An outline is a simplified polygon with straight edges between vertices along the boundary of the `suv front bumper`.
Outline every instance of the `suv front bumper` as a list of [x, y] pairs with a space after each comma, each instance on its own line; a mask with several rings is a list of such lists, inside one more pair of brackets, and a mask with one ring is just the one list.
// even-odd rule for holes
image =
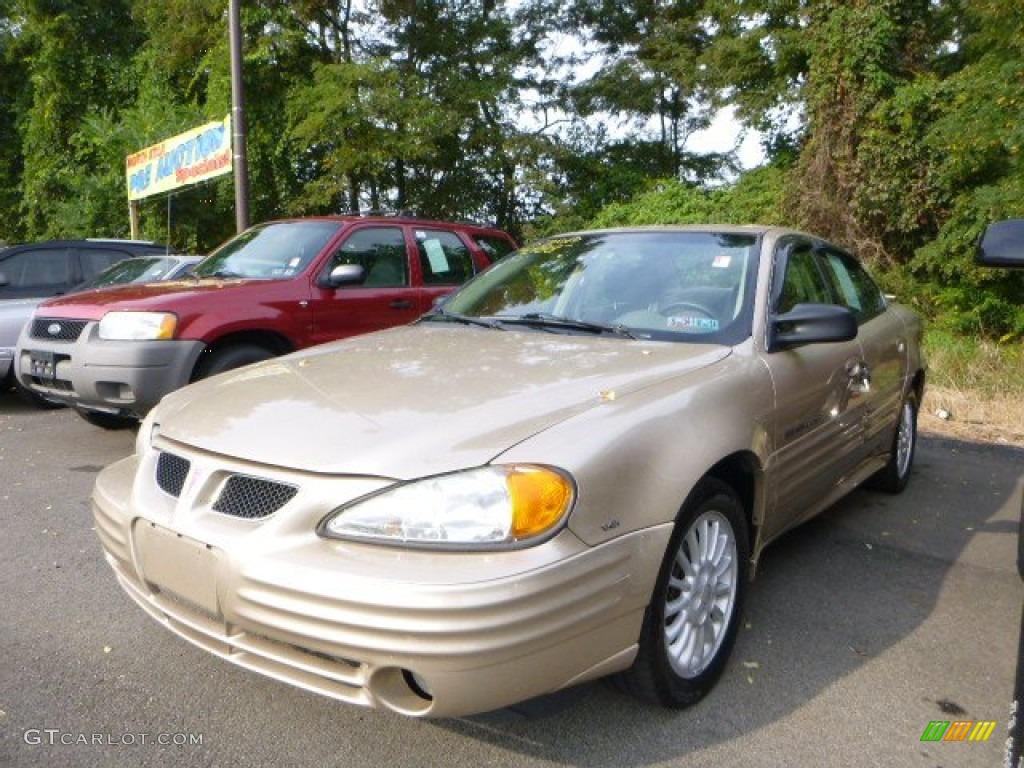
[[195, 340], [113, 341], [98, 338], [98, 322], [88, 322], [75, 341], [51, 340], [32, 336], [32, 323], [27, 324], [21, 335], [14, 358], [15, 375], [25, 387], [49, 399], [81, 408], [142, 418], [166, 394], [188, 383], [196, 362], [204, 347], [204, 342]]

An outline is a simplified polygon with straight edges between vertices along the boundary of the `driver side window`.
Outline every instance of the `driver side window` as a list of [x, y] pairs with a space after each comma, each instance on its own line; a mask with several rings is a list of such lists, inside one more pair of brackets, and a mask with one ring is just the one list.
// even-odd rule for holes
[[408, 257], [404, 233], [400, 227], [365, 227], [357, 230], [348, 237], [331, 259], [327, 272], [341, 265], [355, 264], [363, 267], [365, 277], [362, 283], [355, 287], [377, 288], [386, 287], [403, 287], [409, 285]]
[[788, 255], [785, 274], [775, 304], [775, 311], [780, 314], [788, 312], [800, 303], [832, 303], [832, 298], [827, 284], [818, 266], [818, 261], [815, 253], [809, 244], [795, 246]]
[[839, 298], [839, 303], [852, 311], [861, 323], [866, 321], [882, 313], [886, 306], [884, 296], [867, 272], [851, 257], [844, 253], [833, 251], [825, 251], [824, 256], [825, 267], [835, 287], [835, 291]]

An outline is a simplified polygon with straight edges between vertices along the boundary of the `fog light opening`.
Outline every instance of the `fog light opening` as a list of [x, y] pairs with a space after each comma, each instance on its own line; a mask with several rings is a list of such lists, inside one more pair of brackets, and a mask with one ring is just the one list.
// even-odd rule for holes
[[415, 694], [428, 701], [432, 701], [433, 697], [429, 686], [422, 677], [408, 669], [403, 669], [402, 674], [403, 678], [408, 686]]

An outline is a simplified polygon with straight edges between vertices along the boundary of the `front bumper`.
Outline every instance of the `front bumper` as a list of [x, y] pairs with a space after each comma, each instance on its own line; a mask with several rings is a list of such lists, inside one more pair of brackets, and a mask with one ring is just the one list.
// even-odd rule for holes
[[227, 477], [236, 472], [275, 478], [271, 468], [229, 465], [219, 457], [196, 457], [176, 500], [153, 483], [156, 460], [148, 453], [141, 461], [131, 456], [100, 473], [92, 498], [96, 530], [123, 589], [155, 619], [189, 641], [236, 664], [299, 687], [351, 703], [418, 716], [455, 716], [491, 710], [626, 668], [634, 658], [643, 615], [671, 530], [670, 524], [627, 535], [598, 547], [588, 547], [567, 530], [539, 546], [504, 552], [432, 552], [325, 540], [314, 534], [316, 523], [345, 497], [354, 498], [388, 483], [378, 479], [305, 477], [298, 494], [277, 512], [260, 521], [230, 518], [211, 509]]
[[15, 374], [24, 386], [52, 400], [81, 408], [142, 417], [166, 394], [187, 384], [195, 364], [204, 347], [203, 341], [187, 340], [139, 341], [109, 341], [98, 338], [98, 322], [88, 322], [75, 340], [63, 341], [33, 336], [33, 322], [29, 322], [22, 332], [14, 358]]

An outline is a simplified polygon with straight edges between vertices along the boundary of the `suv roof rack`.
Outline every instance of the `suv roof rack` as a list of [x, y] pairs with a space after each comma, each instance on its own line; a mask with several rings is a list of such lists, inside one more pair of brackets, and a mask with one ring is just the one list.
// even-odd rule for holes
[[408, 209], [393, 210], [377, 209], [367, 209], [363, 210], [349, 210], [341, 212], [337, 215], [346, 216], [373, 217], [417, 218], [425, 218], [416, 211]]
[[335, 214], [340, 216], [367, 217], [378, 217], [420, 219], [426, 221], [437, 221], [487, 229], [500, 228], [496, 224], [469, 219], [441, 218], [433, 216], [425, 216], [416, 210], [408, 209], [391, 210], [379, 209], [366, 209], [362, 210], [348, 210]]

